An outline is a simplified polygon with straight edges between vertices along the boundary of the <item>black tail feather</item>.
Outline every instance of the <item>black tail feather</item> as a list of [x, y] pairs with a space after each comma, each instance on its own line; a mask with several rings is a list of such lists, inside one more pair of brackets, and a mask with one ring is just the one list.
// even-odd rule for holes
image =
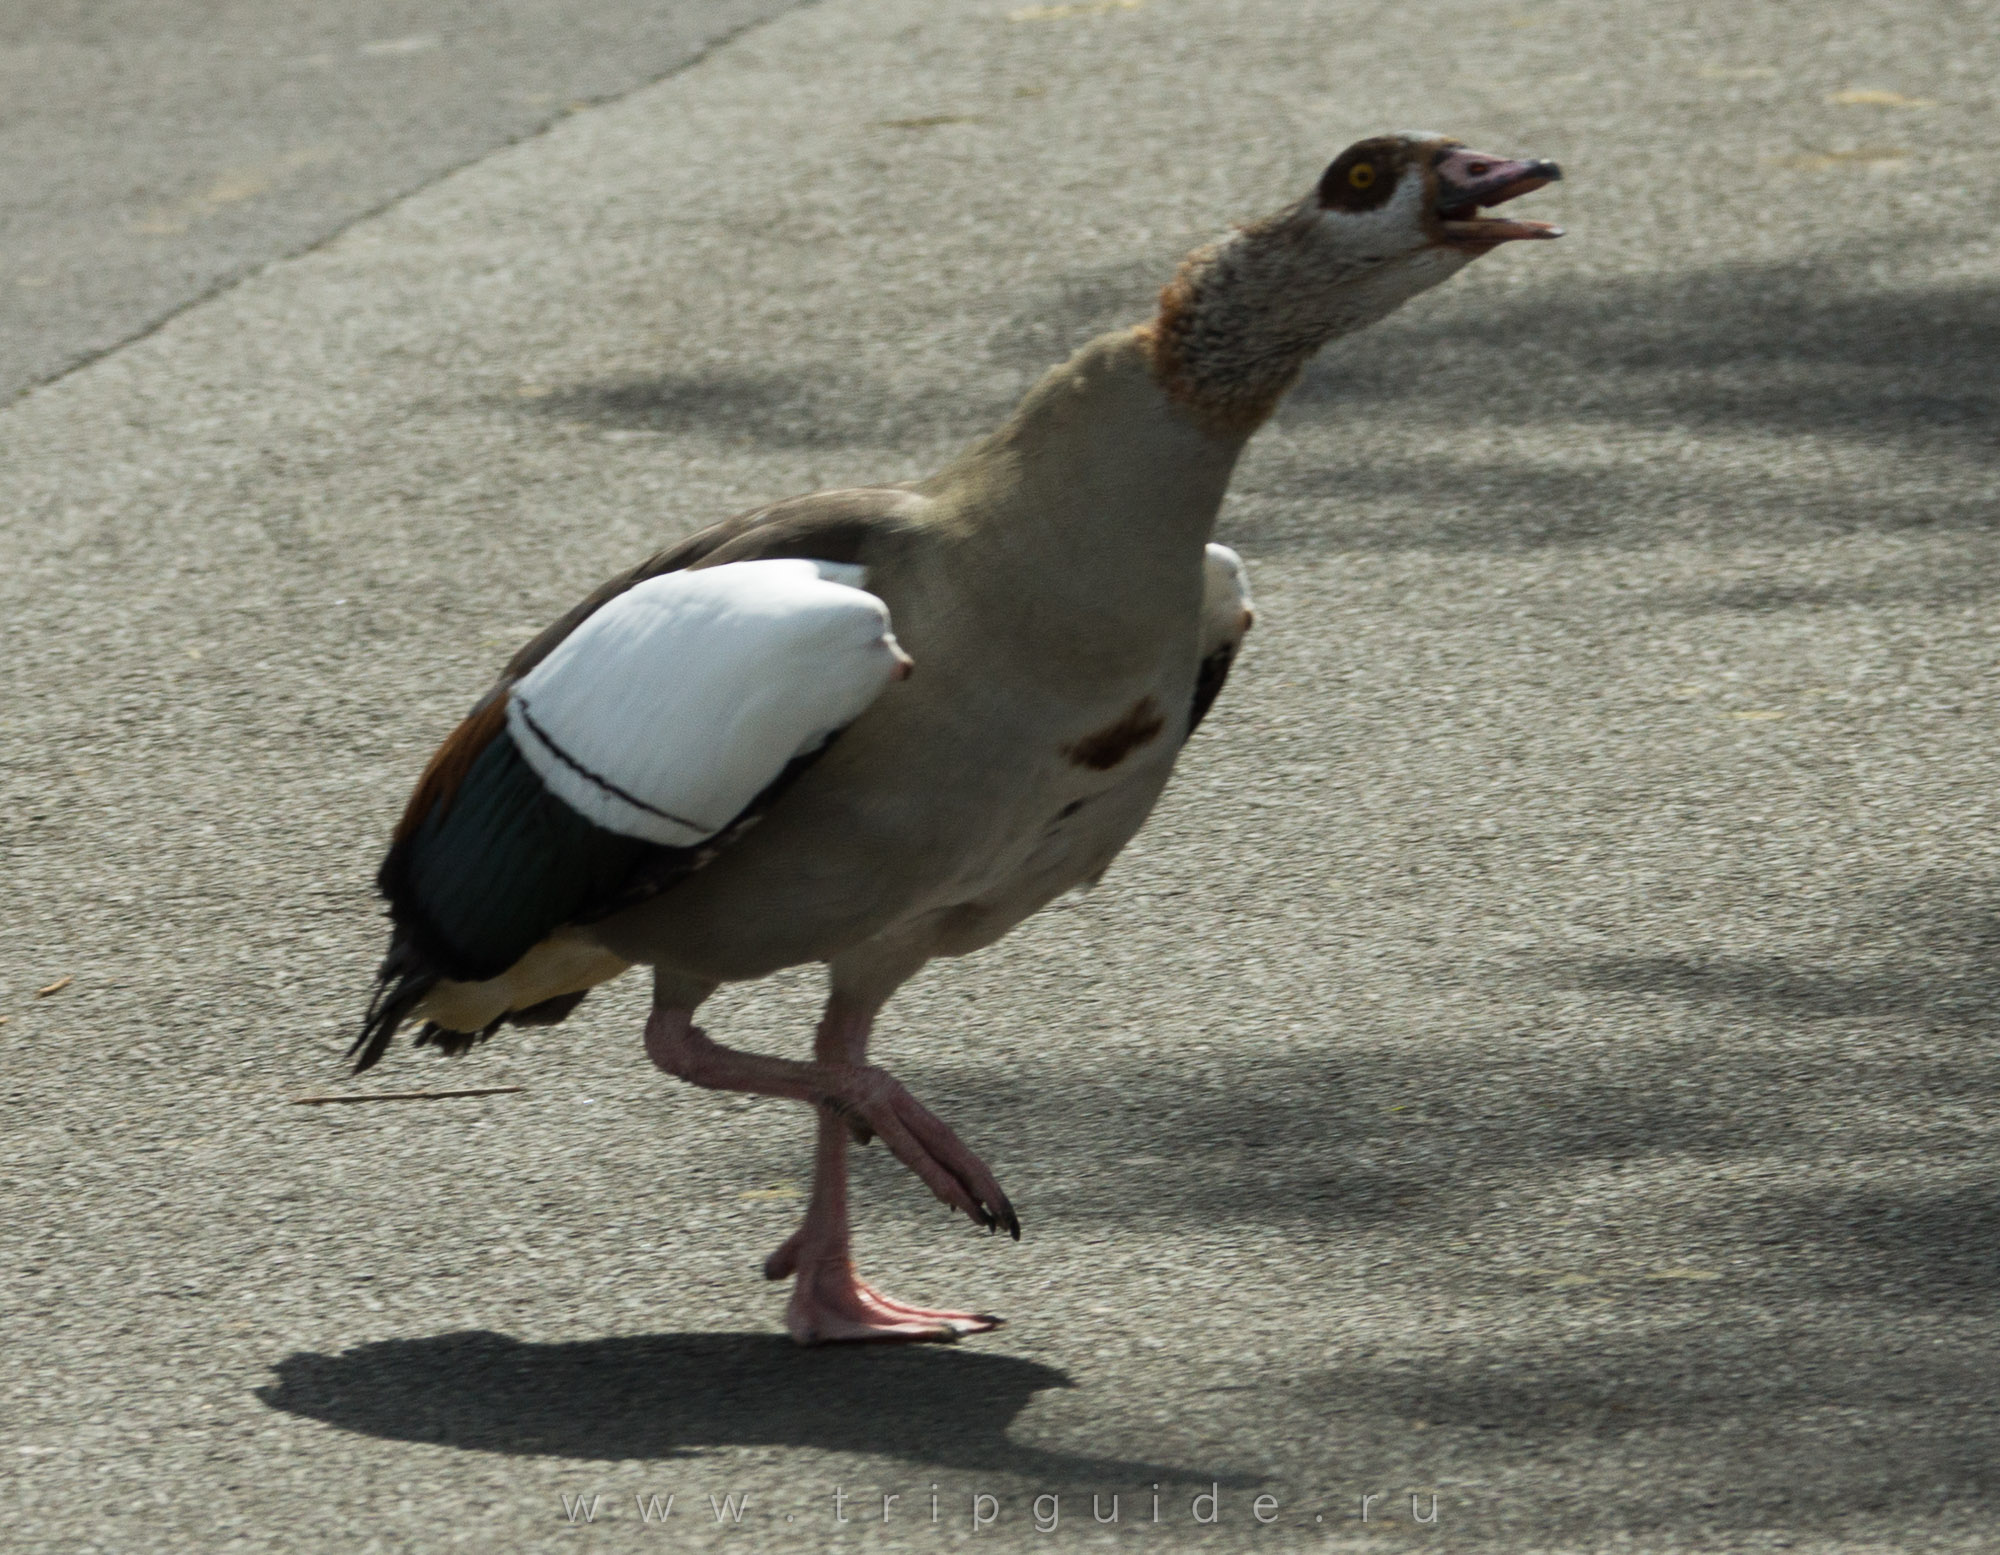
[[352, 1073], [359, 1074], [373, 1067], [384, 1055], [396, 1031], [441, 978], [419, 955], [410, 936], [399, 929], [393, 936], [390, 948], [377, 974], [377, 981], [361, 1030], [346, 1056], [356, 1059]]

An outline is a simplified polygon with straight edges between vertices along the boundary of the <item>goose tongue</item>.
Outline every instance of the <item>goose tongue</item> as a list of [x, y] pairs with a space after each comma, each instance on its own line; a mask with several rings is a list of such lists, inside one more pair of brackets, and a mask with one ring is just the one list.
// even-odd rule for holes
[[1558, 238], [1563, 229], [1545, 222], [1481, 216], [1480, 209], [1501, 204], [1561, 179], [1559, 165], [1549, 160], [1509, 160], [1453, 146], [1436, 164], [1437, 197], [1436, 208], [1441, 241], [1454, 246], [1484, 250], [1508, 240]]

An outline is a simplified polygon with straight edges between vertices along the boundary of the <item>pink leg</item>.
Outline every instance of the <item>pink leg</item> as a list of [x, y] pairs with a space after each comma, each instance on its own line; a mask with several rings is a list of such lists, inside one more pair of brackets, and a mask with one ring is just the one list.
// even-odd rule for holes
[[861, 1281], [852, 1265], [847, 1200], [846, 1163], [849, 1130], [841, 1120], [823, 1114], [819, 1122], [813, 1193], [804, 1222], [767, 1260], [763, 1270], [769, 1280], [796, 1276], [786, 1315], [787, 1329], [800, 1344], [852, 1341], [951, 1342], [965, 1335], [998, 1328], [1002, 1319], [988, 1315], [917, 1307], [882, 1294]]
[[687, 1010], [655, 1008], [646, 1028], [646, 1049], [658, 1068], [700, 1086], [805, 1100], [821, 1109], [813, 1194], [804, 1223], [764, 1266], [769, 1279], [798, 1275], [787, 1317], [789, 1331], [802, 1343], [842, 1339], [947, 1340], [999, 1326], [997, 1317], [916, 1308], [873, 1292], [856, 1277], [850, 1260], [845, 1155], [849, 1133], [863, 1142], [875, 1135], [941, 1199], [989, 1229], [1006, 1229], [1018, 1240], [1019, 1220], [988, 1168], [884, 1070], [862, 1063], [874, 1013], [833, 1000], [821, 1024], [811, 1064], [771, 1058], [722, 1047], [695, 1027]]

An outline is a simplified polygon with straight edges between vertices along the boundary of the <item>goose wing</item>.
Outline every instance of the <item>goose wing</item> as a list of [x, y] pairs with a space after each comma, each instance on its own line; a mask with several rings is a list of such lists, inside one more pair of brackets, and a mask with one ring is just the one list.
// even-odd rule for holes
[[1212, 542], [1206, 547], [1204, 589], [1200, 630], [1200, 660], [1188, 727], [1188, 737], [1199, 727], [1223, 689], [1242, 641], [1254, 621], [1254, 607], [1242, 559], [1231, 548]]
[[831, 493], [715, 526], [609, 582], [528, 646], [434, 755], [405, 810], [377, 879], [392, 919], [391, 945], [353, 1053], [361, 1070], [375, 1063], [400, 1024], [440, 981], [477, 982], [499, 976], [561, 927], [590, 922], [669, 887], [714, 857], [773, 804], [790, 782], [910, 664], [894, 640], [886, 605], [865, 589], [868, 555], [893, 539], [908, 493]]

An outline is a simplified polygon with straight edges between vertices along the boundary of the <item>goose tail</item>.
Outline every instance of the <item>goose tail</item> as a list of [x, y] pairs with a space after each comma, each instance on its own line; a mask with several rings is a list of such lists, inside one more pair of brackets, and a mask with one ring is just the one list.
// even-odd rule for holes
[[352, 1074], [364, 1073], [381, 1059], [397, 1030], [440, 981], [439, 973], [419, 954], [410, 930], [399, 924], [393, 933], [390, 948], [377, 974], [377, 980], [361, 1029], [346, 1056], [355, 1060]]

